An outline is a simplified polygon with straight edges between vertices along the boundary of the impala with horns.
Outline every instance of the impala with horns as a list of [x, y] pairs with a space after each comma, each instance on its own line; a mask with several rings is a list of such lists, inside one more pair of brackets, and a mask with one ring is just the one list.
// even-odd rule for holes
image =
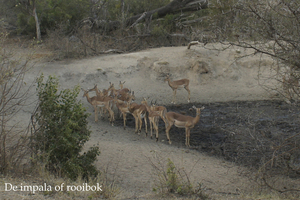
[[[111, 108], [112, 108], [112, 98], [108, 97], [99, 97], [97, 96], [89, 97], [89, 94], [90, 90], [85, 90], [82, 88], [81, 88], [84, 92], [83, 98], [84, 97], [86, 97], [88, 102], [94, 107], [95, 117], [95, 122], [99, 121], [98, 120], [98, 107], [103, 107], [108, 110], [109, 114], [110, 122], [113, 127], [114, 117], [114, 113]], [[100, 113], [101, 115], [102, 117], [102, 113]]]
[[171, 141], [169, 136], [169, 132], [172, 126], [174, 125], [179, 128], [185, 128], [186, 140], [185, 144], [189, 147], [190, 145], [190, 129], [191, 129], [199, 122], [200, 118], [201, 110], [202, 110], [206, 107], [199, 108], [195, 108], [197, 107], [193, 106], [193, 110], [194, 108], [196, 111], [196, 117], [194, 117], [188, 116], [173, 112], [167, 112], [165, 116], [166, 118], [166, 135], [170, 145], [171, 143]]
[[122, 84], [121, 80], [119, 84], [120, 88], [121, 89], [116, 90], [118, 89], [115, 89], [114, 84], [110, 82], [109, 81], [110, 85], [110, 92], [111, 90], [110, 96], [117, 95], [123, 95], [127, 94], [130, 90], [127, 88], [123, 88], [123, 84], [125, 83], [125, 80]]
[[189, 79], [183, 79], [172, 81], [171, 82], [170, 78], [168, 74], [165, 79], [165, 81], [168, 81], [169, 86], [172, 88], [173, 92], [173, 99], [171, 103], [177, 104], [176, 103], [176, 93], [178, 88], [183, 87], [186, 91], [187, 89], [188, 95], [188, 102], [190, 102], [190, 97], [189, 82], [190, 82]]

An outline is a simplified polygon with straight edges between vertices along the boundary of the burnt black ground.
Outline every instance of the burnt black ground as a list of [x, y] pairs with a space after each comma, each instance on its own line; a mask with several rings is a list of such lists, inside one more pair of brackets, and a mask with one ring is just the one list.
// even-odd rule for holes
[[[261, 101], [237, 101], [203, 104], [194, 103], [192, 104], [186, 104], [170, 105], [166, 106], [168, 111], [172, 111], [192, 116], [195, 116], [195, 110], [188, 110], [194, 105], [197, 107], [205, 106], [205, 108], [201, 113], [200, 121], [191, 131], [190, 144], [192, 149], [207, 153], [213, 156], [219, 156], [223, 157], [227, 160], [250, 167], [259, 167], [264, 163], [285, 151], [289, 152], [288, 156], [295, 156], [293, 148], [298, 149], [297, 144], [290, 145], [289, 143], [297, 143], [300, 131], [299, 118], [300, 106], [290, 105], [282, 101], [266, 100]], [[185, 145], [185, 130], [173, 126], [170, 131], [170, 137], [173, 145], [178, 146], [178, 148], [188, 149]], [[165, 131], [165, 126], [162, 120], [159, 121], [159, 141], [169, 145], [166, 138]], [[132, 116], [128, 115], [127, 127], [135, 128], [135, 123]], [[117, 117], [115, 126], [123, 126], [123, 120]], [[141, 134], [145, 134], [143, 128]]]

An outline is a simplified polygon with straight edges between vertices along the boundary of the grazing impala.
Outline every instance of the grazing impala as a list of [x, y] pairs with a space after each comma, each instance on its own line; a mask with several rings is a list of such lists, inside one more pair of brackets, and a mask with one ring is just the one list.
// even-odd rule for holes
[[[90, 90], [85, 90], [82, 88], [81, 88], [84, 92], [83, 98], [84, 97], [86, 97], [88, 102], [94, 107], [95, 115], [95, 122], [99, 121], [98, 120], [98, 107], [103, 107], [107, 109], [109, 113], [110, 122], [113, 127], [114, 117], [114, 113], [111, 108], [112, 106], [112, 98], [106, 97], [99, 97], [97, 96], [89, 97], [89, 94]], [[102, 116], [102, 113], [101, 114]]]
[[169, 86], [172, 88], [173, 92], [173, 99], [171, 103], [172, 103], [176, 104], [176, 93], [178, 88], [183, 87], [187, 90], [188, 94], [188, 102], [190, 102], [190, 97], [189, 82], [190, 82], [189, 79], [183, 79], [172, 81], [171, 82], [170, 78], [168, 74], [167, 77], [166, 76], [165, 81], [168, 81]]
[[194, 117], [188, 116], [173, 112], [170, 112], [166, 113], [165, 118], [166, 116], [166, 135], [170, 145], [171, 143], [169, 135], [169, 132], [172, 126], [174, 125], [179, 128], [185, 128], [186, 138], [186, 146], [190, 147], [190, 129], [191, 129], [199, 122], [201, 111], [202, 109], [203, 111], [204, 107], [200, 108], [196, 108], [194, 105], [193, 107], [196, 111], [196, 117]]

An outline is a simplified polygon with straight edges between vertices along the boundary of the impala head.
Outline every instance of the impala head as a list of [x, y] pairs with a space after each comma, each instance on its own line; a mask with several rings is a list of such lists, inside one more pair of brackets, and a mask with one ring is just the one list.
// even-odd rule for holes
[[167, 81], [171, 79], [170, 78], [168, 74], [167, 73], [165, 80], [163, 81]]
[[200, 116], [201, 110], [205, 109], [205, 107], [204, 106], [200, 108], [197, 108], [197, 107], [193, 105], [192, 108], [196, 110], [197, 114], [199, 114]]
[[131, 92], [132, 101], [135, 101], [135, 98], [134, 91]]
[[147, 100], [144, 96], [143, 99], [143, 101], [141, 101], [141, 105], [142, 104], [146, 105], [147, 104]]
[[108, 90], [112, 90], [115, 89], [114, 86], [114, 84], [110, 82], [109, 81], [110, 86], [109, 86]]
[[123, 82], [123, 84], [120, 80], [119, 86], [122, 90], [124, 85], [124, 84], [126, 81]]
[[156, 107], [157, 103], [157, 101], [153, 102], [152, 100], [150, 106], [151, 110], [152, 110]]
[[89, 89], [87, 90], [89, 91], [94, 91], [98, 90], [97, 85], [96, 83], [94, 87], [95, 88]]
[[83, 97], [88, 96], [88, 94], [89, 90], [85, 90], [82, 88], [80, 89], [84, 91]]

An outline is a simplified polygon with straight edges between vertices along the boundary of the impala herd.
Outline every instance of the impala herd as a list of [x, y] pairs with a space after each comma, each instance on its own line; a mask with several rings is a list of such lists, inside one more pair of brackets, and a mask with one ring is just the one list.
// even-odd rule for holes
[[[128, 113], [134, 116], [135, 122], [135, 133], [141, 134], [142, 122], [144, 119], [146, 136], [148, 132], [147, 127], [147, 117], [150, 123], [151, 139], [152, 137], [152, 130], [155, 130], [156, 137], [156, 141], [158, 141], [158, 122], [160, 118], [165, 122], [166, 135], [170, 145], [171, 141], [169, 136], [169, 132], [172, 126], [174, 125], [179, 128], [185, 128], [186, 138], [186, 146], [190, 147], [190, 129], [194, 127], [199, 121], [201, 112], [205, 107], [199, 108], [193, 107], [196, 111], [196, 117], [187, 116], [174, 112], [167, 112], [166, 107], [162, 106], [158, 106], [152, 102], [148, 105], [147, 99], [143, 98], [141, 104], [134, 102], [135, 98], [134, 92], [127, 88], [124, 88], [125, 81], [123, 82], [120, 81], [119, 85], [120, 89], [115, 89], [114, 84], [110, 82], [110, 85], [108, 89], [99, 90], [96, 85], [91, 89], [84, 90], [86, 89], [80, 88], [84, 91], [83, 97], [86, 97], [87, 101], [93, 106], [95, 114], [95, 121], [98, 121], [98, 108], [100, 108], [100, 115], [102, 118], [104, 114], [108, 113], [109, 120], [112, 127], [115, 120], [113, 106], [115, 106], [123, 117], [123, 122], [124, 130], [126, 127], [126, 117]], [[176, 92], [178, 88], [183, 87], [188, 91], [188, 103], [190, 100], [189, 79], [183, 79], [171, 81], [168, 74], [165, 79], [173, 90], [173, 99], [171, 103], [176, 103]], [[88, 93], [93, 91], [95, 90], [96, 96], [90, 97]]]

